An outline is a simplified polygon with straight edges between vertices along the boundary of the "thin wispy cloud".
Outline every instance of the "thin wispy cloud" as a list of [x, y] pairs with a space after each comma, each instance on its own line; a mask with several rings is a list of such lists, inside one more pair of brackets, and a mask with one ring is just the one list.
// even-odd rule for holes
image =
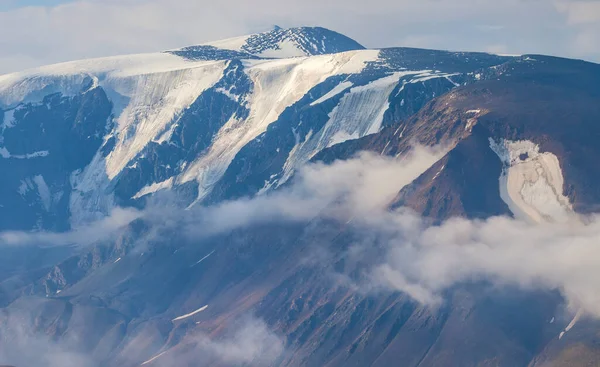
[[115, 208], [108, 216], [100, 220], [70, 231], [61, 233], [38, 231], [10, 231], [0, 232], [0, 246], [37, 246], [46, 247], [70, 245], [79, 246], [87, 246], [110, 238], [120, 230], [124, 228], [135, 220], [142, 217], [143, 213], [137, 210], [129, 208]]

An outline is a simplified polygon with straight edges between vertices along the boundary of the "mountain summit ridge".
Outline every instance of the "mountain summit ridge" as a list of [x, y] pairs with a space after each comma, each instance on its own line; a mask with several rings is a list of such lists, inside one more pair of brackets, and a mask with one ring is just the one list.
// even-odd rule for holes
[[258, 57], [273, 58], [279, 58], [309, 56], [337, 53], [347, 51], [363, 50], [365, 47], [348, 37], [335, 31], [320, 27], [309, 27], [283, 28], [276, 26], [270, 31], [259, 33], [223, 40], [205, 43], [204, 45], [213, 46], [218, 48], [247, 53]]

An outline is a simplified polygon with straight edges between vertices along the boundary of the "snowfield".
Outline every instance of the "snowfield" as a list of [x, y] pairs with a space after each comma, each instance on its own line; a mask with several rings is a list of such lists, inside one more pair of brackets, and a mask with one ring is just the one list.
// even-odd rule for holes
[[[171, 165], [177, 169], [163, 176], [149, 178], [128, 195], [128, 199], [137, 200], [162, 190], [169, 190], [194, 181], [199, 185], [194, 203], [202, 202], [211, 192], [244, 147], [259, 140], [288, 108], [327, 108], [328, 121], [319, 121], [318, 128], [306, 129], [300, 137], [292, 125], [297, 144], [281, 153], [286, 155], [284, 166], [266, 181], [261, 193], [284, 184], [296, 170], [325, 148], [380, 131], [392, 99], [399, 98], [408, 85], [424, 85], [430, 81], [459, 86], [453, 79], [456, 74], [434, 70], [429, 67], [411, 69], [402, 65], [402, 58], [390, 64], [380, 50], [368, 50], [341, 35], [321, 29], [293, 28], [211, 42], [190, 48], [189, 54], [176, 53], [183, 50], [73, 61], [0, 76], [0, 107], [5, 115], [0, 130], [13, 129], [18, 122], [14, 118], [15, 111], [28, 103], [39, 105], [45, 96], [56, 92], [69, 97], [100, 87], [112, 104], [112, 114], [106, 122], [106, 134], [100, 138], [110, 147], [98, 152], [85, 168], [70, 173], [71, 192], [68, 201], [73, 227], [105, 216], [118, 202], [113, 189], [127, 168], [137, 169], [150, 143], [177, 146], [172, 140], [181, 118], [200, 97], [220, 93], [249, 113], [242, 114], [225, 110], [223, 119], [208, 138], [207, 147]], [[0, 159], [35, 159], [54, 152], [33, 151], [26, 155], [12, 155], [0, 138]], [[319, 96], [308, 95], [315, 87], [323, 85], [338, 76], [340, 80]], [[311, 97], [305, 106], [295, 106], [307, 96]], [[299, 126], [314, 123], [310, 121], [293, 121]], [[325, 103], [335, 98], [338, 103], [334, 106]]]
[[538, 223], [547, 221], [564, 222], [571, 219], [573, 210], [568, 198], [563, 195], [564, 180], [558, 159], [554, 154], [548, 152], [540, 153], [539, 146], [529, 141], [511, 141], [507, 140], [497, 143], [490, 139], [490, 146], [503, 162], [504, 167], [500, 180], [500, 196], [517, 218]]
[[271, 123], [275, 122], [285, 109], [298, 101], [311, 89], [328, 78], [336, 75], [360, 73], [368, 62], [377, 60], [378, 51], [353, 51], [337, 54], [298, 58], [270, 60], [251, 60], [246, 62], [245, 71], [252, 81], [254, 86], [252, 94], [246, 98], [250, 111], [249, 118], [242, 120], [232, 118], [226, 125], [221, 128], [208, 152], [190, 165], [181, 177], [180, 184], [196, 179], [200, 186], [198, 201], [208, 194], [216, 182], [220, 179], [235, 156], [244, 146], [264, 132]]

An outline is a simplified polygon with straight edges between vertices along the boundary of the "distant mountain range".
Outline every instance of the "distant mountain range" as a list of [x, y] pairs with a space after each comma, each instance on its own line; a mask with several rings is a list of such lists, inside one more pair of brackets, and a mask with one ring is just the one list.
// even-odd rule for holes
[[[430, 308], [404, 292], [365, 292], [331, 279], [331, 272], [356, 280], [380, 248], [356, 262], [346, 258], [358, 236], [353, 217], [341, 222], [321, 212], [288, 222], [269, 214], [270, 198], [295, 189], [303, 168], [356, 159], [360, 154], [408, 161], [417, 145], [435, 150], [434, 158], [386, 200], [387, 209], [407, 208], [434, 225], [455, 217], [480, 220], [503, 215], [534, 223], [564, 223], [575, 216], [595, 213], [600, 203], [600, 172], [595, 165], [600, 153], [600, 64], [538, 55], [509, 56], [403, 48], [367, 49], [348, 37], [323, 28], [276, 28], [268, 32], [156, 53], [76, 61], [0, 76], [0, 226], [3, 257], [0, 261], [0, 339], [0, 362], [26, 366], [212, 366], [216, 365], [315, 366], [580, 366], [600, 364], [597, 321], [564, 316], [565, 301], [557, 290], [494, 290], [478, 281], [450, 288], [438, 308]], [[262, 199], [255, 215], [269, 217], [254, 224], [217, 230], [220, 223], [237, 220], [242, 204]], [[205, 226], [189, 219], [228, 205], [234, 210]], [[111, 221], [120, 208], [136, 208], [131, 220], [115, 229]], [[284, 217], [302, 206], [294, 201], [277, 207]], [[326, 248], [325, 263], [306, 260], [319, 254], [314, 245], [321, 243]], [[31, 244], [16, 246], [25, 237]]]

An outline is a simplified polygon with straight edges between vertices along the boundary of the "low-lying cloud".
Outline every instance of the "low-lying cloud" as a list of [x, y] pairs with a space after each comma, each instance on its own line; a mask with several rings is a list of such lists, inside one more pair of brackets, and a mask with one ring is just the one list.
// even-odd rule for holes
[[225, 232], [254, 225], [284, 221], [307, 221], [318, 215], [324, 217], [347, 221], [356, 216], [363, 216], [374, 211], [382, 211], [398, 193], [400, 189], [418, 177], [443, 156], [445, 150], [441, 148], [430, 149], [422, 147], [416, 147], [402, 158], [383, 157], [369, 152], [363, 152], [353, 159], [345, 161], [337, 161], [330, 165], [319, 163], [311, 164], [300, 170], [290, 186], [267, 195], [227, 202], [209, 207], [199, 207], [185, 214], [182, 220], [191, 236], [203, 236]]
[[[445, 150], [416, 147], [408, 156], [400, 158], [383, 157], [370, 153], [363, 153], [350, 160], [334, 162], [330, 165], [312, 164], [301, 170], [289, 186], [265, 195], [187, 210], [165, 209], [156, 203], [143, 211], [119, 210], [106, 220], [67, 234], [42, 234], [54, 239], [50, 243], [61, 244], [101, 238], [139, 218], [158, 230], [147, 231], [146, 241], [157, 233], [176, 230], [193, 240], [260, 225], [288, 222], [305, 223], [317, 217], [338, 221], [356, 234], [356, 245], [363, 251], [382, 250], [383, 256], [375, 257], [357, 283], [358, 288], [404, 292], [423, 304], [438, 305], [445, 291], [459, 285], [474, 282], [487, 282], [499, 287], [515, 286], [525, 290], [542, 290], [559, 291], [571, 307], [594, 317], [600, 317], [600, 216], [574, 217], [571, 222], [533, 224], [506, 217], [493, 217], [485, 220], [451, 219], [437, 225], [406, 208], [390, 210], [389, 204], [400, 190], [419, 176], [443, 156]], [[284, 343], [261, 321], [252, 319], [226, 338], [217, 339], [201, 334], [194, 339], [195, 350], [206, 351], [215, 358], [226, 362], [255, 364], [263, 358], [274, 361], [281, 353]], [[0, 240], [14, 244], [40, 240], [42, 235], [0, 234]], [[360, 251], [349, 251], [347, 256], [360, 256]]]
[[164, 351], [146, 361], [141, 365], [156, 366], [173, 366], [192, 365], [206, 366], [210, 365], [245, 366], [271, 366], [284, 352], [284, 340], [269, 328], [263, 320], [250, 315], [233, 321], [221, 335], [210, 335], [204, 332], [199, 332], [184, 340], [181, 345]]
[[205, 335], [196, 336], [197, 348], [205, 353], [212, 355], [218, 360], [233, 365], [248, 364], [256, 366], [263, 366], [271, 365], [284, 351], [284, 341], [270, 329], [263, 320], [252, 317], [249, 317], [242, 320], [237, 328], [231, 333], [222, 338], [212, 338]]
[[439, 302], [444, 291], [462, 283], [486, 281], [498, 286], [517, 286], [524, 289], [559, 290], [573, 308], [581, 308], [591, 315], [600, 318], [600, 217], [574, 217], [571, 222], [534, 224], [507, 217], [494, 217], [484, 220], [450, 219], [439, 225], [434, 225], [409, 209], [388, 210], [388, 204], [405, 185], [409, 184], [442, 156], [443, 150], [434, 151], [417, 147], [411, 154], [401, 160], [364, 153], [351, 160], [335, 162], [331, 165], [316, 164], [307, 166], [299, 175], [292, 186], [271, 195], [226, 203], [213, 207], [199, 209], [202, 215], [192, 216], [192, 221], [201, 220], [205, 225], [187, 225], [192, 236], [205, 235], [207, 227], [216, 233], [253, 225], [281, 221], [304, 221], [319, 216], [337, 220], [363, 234], [365, 241], [378, 241], [372, 245], [385, 249], [384, 261], [372, 265], [368, 278], [372, 284], [407, 293], [420, 303], [435, 304]]
[[[593, 216], [584, 224], [580, 222], [532, 224], [505, 217], [495, 217], [484, 220], [451, 219], [438, 226], [429, 226], [421, 218], [409, 212], [391, 213], [379, 223], [368, 222], [376, 227], [369, 229], [385, 233], [386, 259], [372, 269], [371, 280], [382, 286], [407, 293], [422, 303], [434, 304], [440, 301], [443, 291], [462, 283], [485, 281], [498, 286], [517, 286], [526, 290], [539, 289], [560, 291], [574, 309], [582, 308], [590, 315], [600, 318], [600, 218]], [[412, 224], [418, 223], [419, 230], [403, 230], [400, 224], [395, 230], [393, 225], [403, 221]]]
[[31, 320], [27, 315], [18, 313], [11, 315], [2, 315], [0, 337], [0, 365], [10, 364], [19, 367], [96, 367], [100, 365], [89, 355], [76, 346], [76, 340], [67, 338], [57, 339], [42, 332], [36, 331], [34, 325], [25, 320]]
[[367, 242], [375, 238], [378, 243], [368, 245], [386, 249], [385, 261], [373, 265], [368, 277], [372, 284], [407, 293], [422, 303], [433, 304], [439, 302], [443, 291], [463, 282], [488, 281], [498, 286], [508, 285], [531, 289], [559, 290], [573, 307], [583, 307], [589, 314], [600, 317], [600, 231], [600, 218], [596, 216], [577, 219], [567, 223], [532, 224], [506, 217], [494, 217], [484, 220], [451, 219], [437, 226], [406, 208], [390, 211], [388, 205], [401, 189], [415, 179], [443, 156], [445, 150], [416, 147], [407, 156], [400, 158], [383, 157], [372, 153], [362, 153], [352, 159], [327, 165], [320, 163], [310, 164], [300, 171], [290, 186], [266, 195], [226, 202], [214, 206], [194, 208], [190, 210], [166, 209], [161, 204], [150, 205], [145, 211], [118, 209], [104, 220], [68, 233], [28, 233], [18, 232], [0, 233], [0, 243], [13, 245], [35, 243], [54, 245], [72, 244], [85, 245], [107, 238], [136, 219], [143, 218], [152, 227], [139, 242], [155, 241], [158, 234], [175, 230], [194, 240], [259, 225], [287, 222], [306, 222], [316, 217], [334, 219], [360, 231]]
[[[210, 335], [201, 331], [184, 340], [183, 346], [165, 350], [140, 364], [146, 366], [214, 365], [213, 364], [233, 366], [243, 365], [260, 367], [272, 365], [284, 352], [284, 340], [269, 328], [262, 319], [248, 315], [232, 322], [221, 335]], [[59, 338], [47, 335], [44, 330], [25, 320], [30, 320], [31, 316], [19, 311], [11, 315], [1, 315], [0, 322], [2, 326], [0, 333], [0, 361], [2, 365], [9, 363], [18, 367], [97, 367], [105, 365], [102, 361], [107, 357], [84, 349], [81, 345], [86, 336], [68, 331]], [[140, 360], [139, 356], [128, 355], [129, 360]]]
[[34, 245], [44, 247], [70, 245], [85, 246], [90, 245], [109, 238], [121, 229], [125, 227], [135, 220], [143, 216], [143, 212], [130, 208], [115, 208], [108, 216], [100, 220], [81, 227], [68, 232], [58, 233], [41, 231], [37, 232], [12, 231], [0, 232], [0, 246], [21, 246]]

